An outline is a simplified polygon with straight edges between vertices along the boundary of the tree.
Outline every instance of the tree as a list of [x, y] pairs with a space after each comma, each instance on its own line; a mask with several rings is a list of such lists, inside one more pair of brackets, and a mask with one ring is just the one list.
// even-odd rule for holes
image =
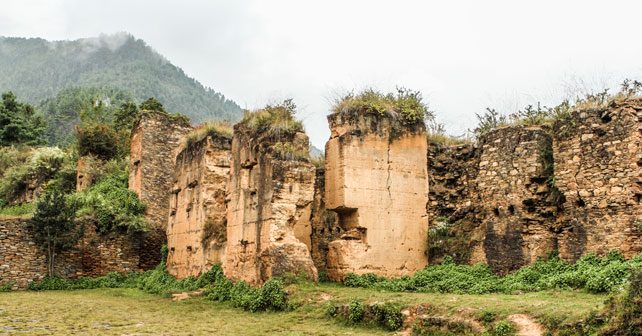
[[31, 222], [35, 241], [47, 252], [47, 267], [49, 277], [54, 276], [54, 267], [57, 254], [72, 247], [84, 234], [84, 227], [75, 221], [75, 206], [70, 202], [62, 191], [55, 188], [52, 188], [45, 191], [36, 204], [36, 209]]
[[77, 141], [79, 154], [80, 156], [93, 155], [103, 160], [109, 160], [117, 156], [119, 149], [118, 135], [110, 125], [102, 123], [89, 124], [81, 125], [77, 127]]
[[140, 112], [136, 104], [130, 101], [122, 104], [119, 109], [114, 112], [114, 126], [117, 131], [130, 131], [136, 121], [140, 115]]
[[151, 97], [146, 100], [142, 103], [139, 105], [140, 110], [156, 111], [161, 112], [166, 112], [162, 104], [155, 98]]
[[43, 136], [46, 128], [44, 120], [42, 116], [36, 113], [34, 109], [31, 105], [18, 102], [16, 97], [11, 91], [2, 94], [2, 101], [0, 104], [0, 145], [5, 146], [20, 144], [32, 145], [36, 145], [44, 143]]

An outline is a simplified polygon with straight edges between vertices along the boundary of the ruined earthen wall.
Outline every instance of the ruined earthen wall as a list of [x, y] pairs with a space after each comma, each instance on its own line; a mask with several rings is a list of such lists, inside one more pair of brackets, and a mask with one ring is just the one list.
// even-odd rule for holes
[[326, 261], [330, 242], [338, 238], [342, 234], [342, 230], [338, 222], [338, 217], [336, 213], [326, 209], [325, 200], [325, 168], [317, 168], [316, 171], [314, 195], [311, 214], [311, 253], [314, 264], [318, 271], [321, 279], [322, 274], [327, 275], [327, 270]]
[[576, 111], [569, 118], [559, 121], [555, 126], [554, 156], [555, 162], [555, 184], [565, 196], [564, 215], [559, 219], [560, 233], [559, 253], [562, 258], [569, 260], [575, 260], [589, 252], [604, 254], [611, 250], [619, 250], [628, 258], [642, 251], [641, 230], [636, 224], [642, 217], [642, 101], [638, 100], [618, 105], [613, 105], [606, 109]]
[[169, 251], [167, 262], [167, 271], [178, 278], [184, 278], [188, 276], [196, 276], [210, 269], [213, 265], [223, 263], [225, 249], [227, 220], [226, 215], [226, 186], [229, 178], [231, 139], [220, 137], [208, 136], [202, 140], [186, 147], [177, 156], [175, 168], [175, 180], [169, 202], [169, 220], [167, 228], [168, 247]]
[[421, 127], [412, 131], [406, 130], [400, 131], [391, 118], [359, 114], [355, 115], [333, 114], [328, 117], [332, 135], [326, 146], [326, 207], [338, 213], [342, 235], [330, 243], [327, 261], [328, 277], [333, 280], [341, 280], [349, 273], [375, 273], [379, 275], [393, 277], [412, 274], [426, 265], [427, 216], [426, 205], [428, 201], [427, 144], [425, 129]]
[[[253, 284], [259, 284], [272, 277], [290, 272], [302, 274], [312, 279], [317, 279], [317, 272], [312, 262], [308, 246], [296, 237], [296, 232], [300, 235], [306, 226], [311, 230], [309, 222], [314, 190], [315, 167], [306, 161], [279, 159], [271, 149], [274, 139], [260, 139], [242, 124], [236, 124], [234, 130], [232, 149], [230, 182], [228, 188], [229, 198], [227, 220], [227, 247], [223, 266], [226, 276], [236, 280], [243, 280]], [[290, 142], [296, 147], [308, 149], [307, 136], [299, 132], [293, 139], [282, 139]]]
[[136, 192], [141, 200], [147, 205], [146, 219], [148, 223], [149, 230], [143, 238], [141, 249], [141, 267], [145, 269], [151, 269], [159, 263], [161, 258], [160, 249], [162, 245], [166, 243], [166, 229], [169, 211], [169, 197], [173, 182], [173, 168], [181, 139], [191, 130], [190, 126], [183, 121], [174, 118], [166, 113], [145, 111], [138, 122], [132, 130], [129, 178], [129, 188]]
[[[65, 277], [94, 276], [101, 276], [113, 272], [129, 273], [138, 270], [138, 245], [136, 238], [127, 234], [111, 233], [104, 235], [98, 234], [92, 220], [87, 218], [79, 219], [85, 224], [85, 235], [72, 249], [61, 253], [57, 258], [55, 265], [56, 274]], [[12, 284], [14, 289], [25, 289], [31, 281], [39, 281], [47, 275], [47, 269], [46, 254], [33, 239], [28, 223], [29, 219], [0, 219], [0, 285], [7, 284]]]

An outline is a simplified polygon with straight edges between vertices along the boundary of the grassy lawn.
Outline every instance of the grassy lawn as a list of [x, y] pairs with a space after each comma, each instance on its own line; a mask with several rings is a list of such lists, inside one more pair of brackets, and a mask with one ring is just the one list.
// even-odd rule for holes
[[105, 289], [70, 291], [24, 292], [0, 293], [0, 334], [59, 335], [77, 334], [128, 335], [152, 334], [157, 335], [198, 335], [202, 334], [235, 335], [385, 335], [390, 333], [374, 329], [348, 326], [325, 317], [324, 313], [327, 302], [348, 302], [354, 298], [376, 301], [388, 300], [410, 304], [431, 303], [437, 310], [454, 314], [465, 309], [477, 309], [490, 311], [502, 316], [518, 313], [528, 314], [538, 319], [556, 318], [566, 322], [571, 322], [584, 318], [591, 310], [600, 309], [606, 296], [569, 291], [529, 293], [521, 295], [465, 295], [380, 292], [366, 289], [350, 288], [329, 284], [316, 285], [304, 284], [290, 287], [293, 302], [300, 305], [294, 311], [283, 313], [251, 313], [232, 307], [227, 303], [214, 303], [201, 298], [194, 298], [178, 302], [132, 289]]

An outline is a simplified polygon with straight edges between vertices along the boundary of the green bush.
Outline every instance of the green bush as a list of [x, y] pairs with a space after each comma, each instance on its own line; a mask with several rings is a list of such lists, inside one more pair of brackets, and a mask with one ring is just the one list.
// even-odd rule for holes
[[93, 215], [97, 221], [97, 225], [99, 232], [104, 233], [118, 229], [122, 229], [131, 232], [139, 232], [146, 231], [146, 224], [144, 218], [146, 208], [145, 204], [141, 202], [136, 193], [128, 188], [128, 175], [127, 171], [116, 171], [104, 177], [95, 184], [83, 192], [75, 194], [74, 198], [81, 208], [80, 212]]
[[[61, 149], [54, 147], [43, 147], [26, 150], [22, 149], [2, 149], [0, 155], [2, 159], [0, 166], [6, 166], [6, 170], [0, 170], [3, 172], [0, 181], [0, 198], [7, 203], [11, 203], [23, 193], [30, 182], [35, 182], [40, 184], [44, 184], [55, 176], [68, 160], [68, 156]], [[10, 159], [11, 155], [14, 159]]]
[[390, 302], [381, 304], [377, 304], [372, 307], [376, 322], [380, 326], [387, 330], [392, 331], [399, 330], [403, 325], [403, 321], [402, 306], [398, 304]]
[[363, 303], [355, 299], [351, 302], [350, 303], [348, 307], [348, 321], [355, 324], [360, 322], [363, 320], [365, 313], [365, 308]]
[[507, 336], [514, 335], [515, 333], [515, 328], [511, 322], [507, 321], [500, 321], [495, 324], [492, 333], [493, 336]]
[[529, 292], [553, 289], [582, 289], [594, 293], [602, 293], [613, 292], [623, 287], [626, 283], [631, 271], [642, 268], [642, 253], [626, 262], [619, 253], [609, 253], [607, 256], [600, 258], [592, 254], [587, 255], [574, 264], [569, 264], [556, 257], [552, 257], [546, 260], [540, 260], [515, 272], [503, 277], [493, 274], [489, 267], [485, 265], [456, 265], [447, 257], [441, 265], [430, 265], [411, 276], [407, 276], [395, 279], [388, 279], [371, 274], [358, 275], [354, 274], [348, 274], [344, 281], [345, 286], [383, 289], [391, 291], [454, 293], [479, 294], [500, 292], [504, 293]]
[[255, 136], [267, 137], [276, 139], [287, 138], [298, 132], [303, 131], [303, 123], [295, 118], [296, 110], [296, 106], [292, 99], [288, 99], [279, 104], [273, 105], [268, 105], [264, 108], [256, 111], [245, 113], [241, 123], [247, 127]]
[[103, 160], [109, 160], [117, 156], [119, 149], [119, 142], [118, 135], [114, 128], [107, 124], [94, 123], [77, 127], [77, 143], [79, 155], [82, 156], [92, 155]]
[[33, 214], [35, 207], [35, 203], [25, 203], [20, 205], [8, 206], [0, 207], [0, 216], [19, 217]]

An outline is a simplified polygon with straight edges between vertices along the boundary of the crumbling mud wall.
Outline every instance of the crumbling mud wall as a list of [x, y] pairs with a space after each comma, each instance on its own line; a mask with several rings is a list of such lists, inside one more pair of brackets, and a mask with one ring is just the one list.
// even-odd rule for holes
[[328, 116], [332, 136], [326, 145], [325, 206], [338, 214], [341, 236], [329, 244], [327, 263], [328, 278], [341, 281], [348, 273], [375, 273], [379, 275], [394, 277], [412, 274], [426, 265], [427, 216], [425, 207], [428, 202], [427, 141], [423, 123], [404, 128], [394, 117], [360, 113], [336, 113]]
[[181, 140], [191, 129], [190, 125], [185, 121], [163, 112], [144, 111], [132, 130], [129, 177], [129, 188], [136, 192], [141, 200], [147, 205], [146, 218], [149, 230], [142, 239], [140, 265], [144, 269], [154, 268], [161, 260], [161, 246], [166, 243], [166, 229], [169, 211], [169, 197], [173, 182], [173, 169], [177, 153]]
[[474, 263], [482, 262], [490, 265], [493, 270], [502, 273], [508, 272], [547, 256], [556, 249], [556, 237], [554, 231], [554, 226], [558, 212], [559, 195], [553, 187], [552, 137], [547, 129], [537, 126], [514, 126], [496, 129], [483, 136], [480, 142], [479, 168], [476, 180], [476, 204], [480, 211], [480, 224], [471, 237], [474, 246], [469, 262]]
[[311, 253], [314, 264], [318, 271], [321, 279], [321, 275], [327, 275], [327, 270], [326, 261], [330, 242], [338, 238], [343, 233], [338, 221], [338, 217], [336, 213], [326, 209], [325, 200], [325, 169], [322, 167], [316, 169], [314, 197], [312, 205], [311, 220], [312, 229], [311, 232]]
[[[308, 245], [296, 237], [302, 234], [306, 226], [311, 230], [310, 215], [314, 192], [315, 167], [304, 159], [285, 158], [274, 149], [277, 144], [288, 144], [296, 150], [307, 151], [309, 146], [307, 135], [299, 132], [292, 135], [284, 134], [278, 137], [260, 134], [243, 122], [234, 126], [232, 146], [230, 183], [228, 188], [227, 245], [223, 266], [226, 276], [236, 280], [243, 280], [252, 284], [259, 284], [272, 277], [290, 273], [302, 274], [313, 280], [317, 280], [317, 271], [312, 261]], [[307, 231], [307, 242], [312, 232]]]
[[566, 199], [563, 216], [559, 217], [559, 251], [562, 258], [574, 261], [584, 254], [591, 252], [604, 254], [611, 250], [619, 250], [628, 258], [642, 251], [642, 99], [610, 104], [609, 108], [574, 111], [569, 117], [557, 122], [554, 126], [555, 142], [554, 140], [555, 183]]
[[[56, 275], [71, 278], [83, 276], [101, 276], [113, 272], [127, 273], [139, 270], [138, 266], [139, 260], [138, 254], [139, 246], [136, 237], [122, 233], [111, 233], [104, 235], [99, 234], [92, 219], [88, 218], [78, 219], [85, 226], [84, 237], [70, 250], [65, 251], [56, 257], [55, 270]], [[33, 235], [28, 224], [29, 219], [0, 219], [0, 285], [11, 284], [14, 289], [24, 289], [33, 281], [42, 280], [47, 274], [47, 261], [46, 253], [33, 239]]]
[[187, 144], [177, 156], [175, 168], [175, 179], [169, 202], [169, 219], [167, 229], [168, 248], [167, 271], [178, 278], [184, 278], [188, 276], [196, 276], [210, 269], [213, 265], [222, 263], [227, 239], [226, 232], [227, 227], [226, 210], [226, 193], [230, 167], [230, 161], [231, 139], [223, 136], [211, 135], [195, 143]]

